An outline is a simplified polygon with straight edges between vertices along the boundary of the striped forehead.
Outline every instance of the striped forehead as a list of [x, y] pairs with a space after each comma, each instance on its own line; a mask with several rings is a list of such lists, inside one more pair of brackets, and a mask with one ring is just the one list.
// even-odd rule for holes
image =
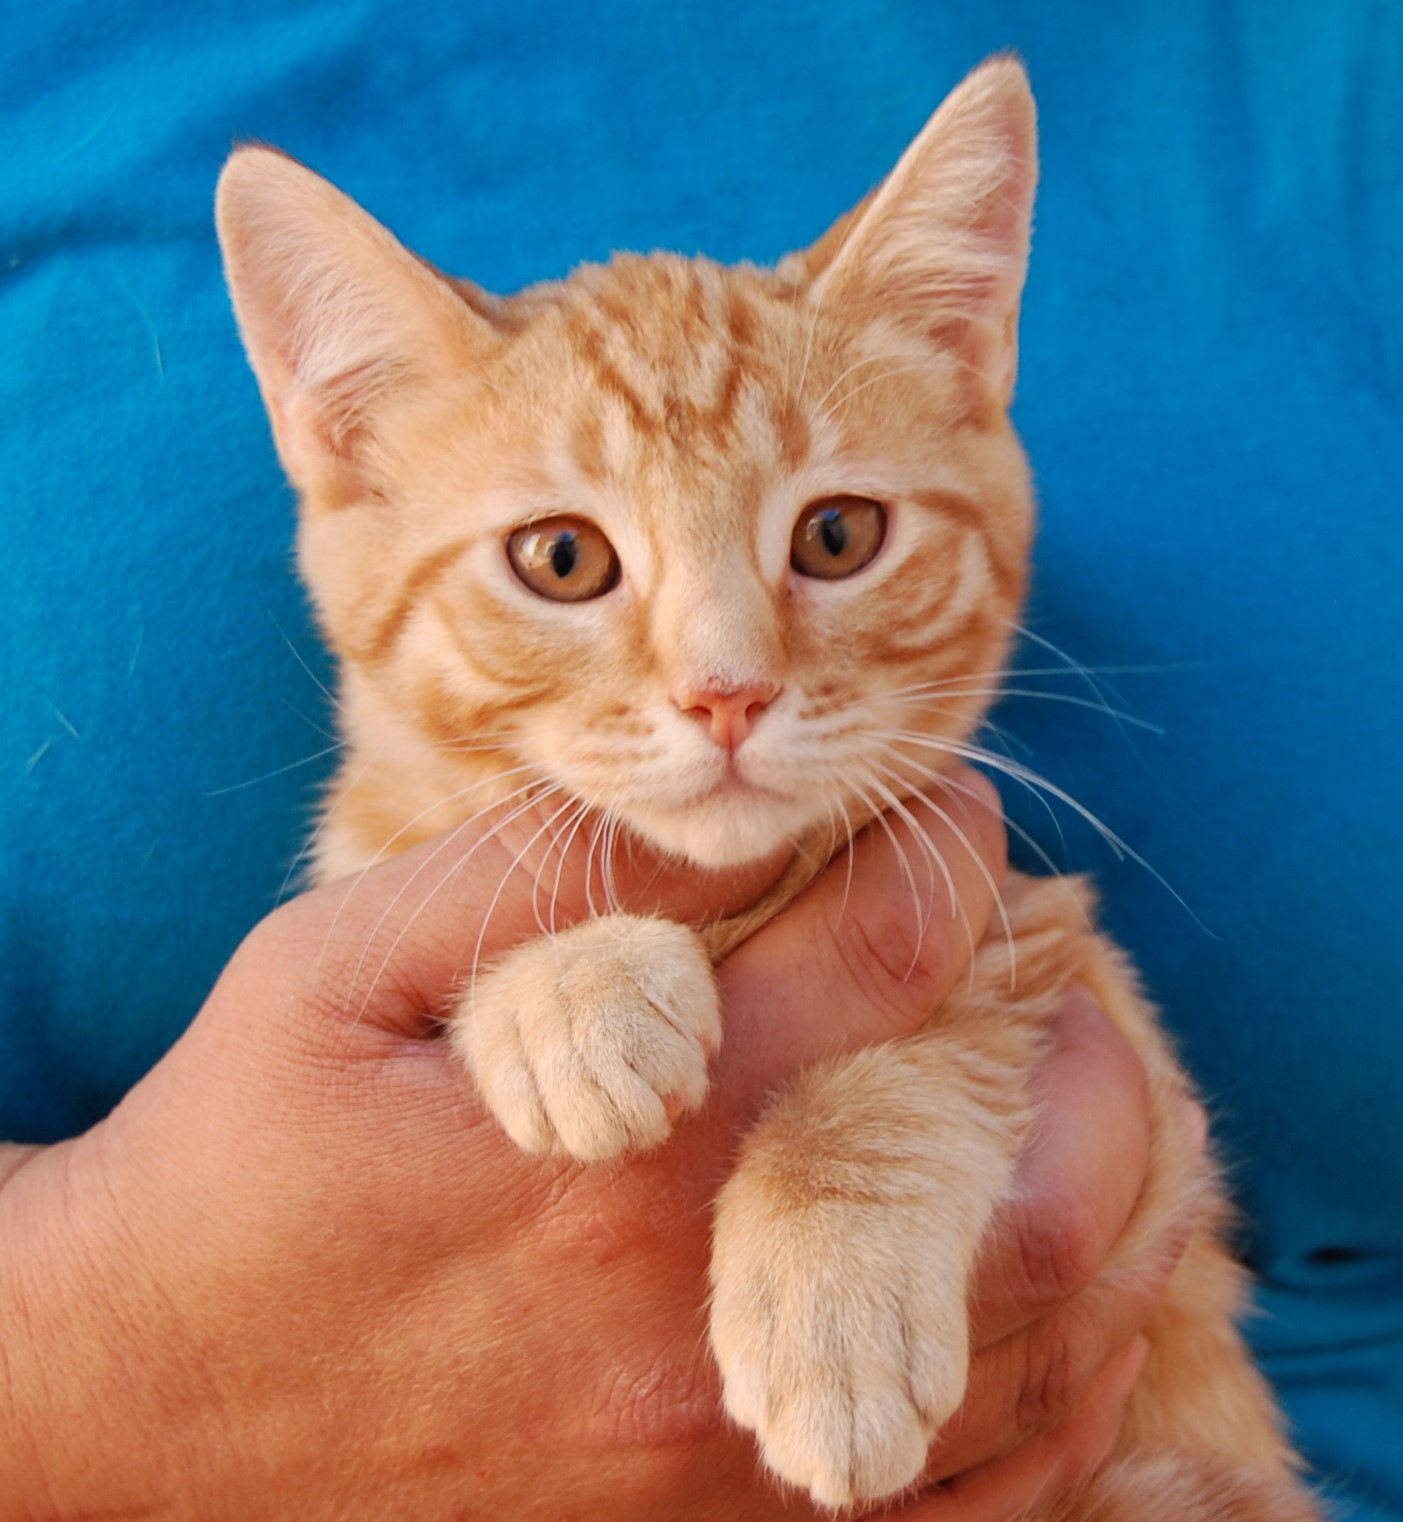
[[607, 266], [579, 271], [570, 283], [563, 325], [574, 379], [574, 403], [562, 412], [564, 464], [588, 486], [622, 502], [657, 555], [657, 536], [665, 532], [670, 547], [687, 540], [708, 553], [748, 540], [760, 503], [776, 477], [803, 467], [809, 450], [809, 429], [793, 398], [806, 318], [787, 289], [774, 289], [759, 272], [664, 256], [622, 256]]

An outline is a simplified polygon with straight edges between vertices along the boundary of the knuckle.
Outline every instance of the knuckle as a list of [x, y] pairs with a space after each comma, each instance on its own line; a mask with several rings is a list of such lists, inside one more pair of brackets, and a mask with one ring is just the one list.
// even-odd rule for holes
[[276, 990], [296, 1004], [312, 1001], [318, 996], [324, 981], [313, 976], [302, 950], [304, 929], [298, 901], [279, 907], [248, 931], [227, 964], [224, 979], [245, 997], [268, 998]]
[[357, 1020], [373, 996], [386, 1005], [409, 998], [398, 968], [366, 953], [366, 943], [353, 928], [330, 928], [315, 906], [300, 898], [276, 908], [248, 933], [227, 966], [225, 976], [233, 996], [254, 1007], [287, 1011], [293, 1027], [305, 1037]]
[[1095, 1332], [1078, 1317], [1070, 1315], [1057, 1318], [1029, 1338], [1027, 1367], [1017, 1406], [1018, 1422], [1026, 1432], [1039, 1432], [1058, 1425], [1075, 1410], [1096, 1375], [1101, 1348]]
[[950, 965], [949, 941], [943, 926], [932, 923], [915, 901], [896, 901], [865, 905], [834, 930], [834, 942], [839, 949], [843, 967], [862, 1000], [888, 1019], [899, 1032], [909, 1028], [913, 1020], [932, 1014], [945, 991]]
[[1091, 1202], [1068, 1190], [1056, 1198], [1040, 1202], [1039, 1209], [1021, 1215], [1017, 1237], [1018, 1259], [1027, 1293], [1036, 1304], [1047, 1304], [1069, 1300], [1092, 1284], [1100, 1271], [1104, 1246], [1095, 1209]]

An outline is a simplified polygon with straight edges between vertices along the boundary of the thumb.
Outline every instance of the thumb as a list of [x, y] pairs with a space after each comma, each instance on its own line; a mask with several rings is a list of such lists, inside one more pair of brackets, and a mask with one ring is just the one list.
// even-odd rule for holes
[[[716, 872], [658, 855], [636, 841], [611, 855], [607, 893], [600, 879], [600, 861], [591, 843], [538, 810], [514, 809], [484, 819], [286, 904], [254, 932], [268, 960], [296, 982], [304, 1003], [338, 1024], [421, 1037], [432, 1032], [466, 978], [510, 946], [602, 911], [610, 896], [625, 910], [691, 922], [742, 912], [783, 875], [785, 853]], [[785, 912], [745, 943], [724, 965], [722, 993], [729, 1047], [744, 1046], [760, 1093], [819, 1057], [915, 1030], [963, 974], [987, 924], [1004, 863], [1004, 836], [997, 790], [981, 774], [962, 769], [943, 780], [935, 798], [916, 797], [873, 822]]]
[[950, 776], [934, 797], [918, 797], [875, 821], [785, 911], [742, 945], [720, 969], [727, 1034], [716, 1070], [717, 1090], [743, 1105], [757, 1101], [798, 1072], [824, 1058], [916, 1032], [963, 977], [990, 921], [1005, 868], [1006, 840], [997, 790], [983, 775], [963, 769]]
[[304, 894], [265, 919], [250, 938], [266, 962], [281, 967], [301, 1000], [333, 1024], [421, 1037], [432, 1033], [466, 982], [506, 949], [614, 908], [691, 923], [740, 913], [758, 900], [781, 876], [789, 860], [788, 851], [726, 869], [706, 870], [656, 852], [640, 841], [608, 835], [601, 850], [598, 831], [580, 827], [580, 815], [533, 806], [495, 808], [447, 834]]

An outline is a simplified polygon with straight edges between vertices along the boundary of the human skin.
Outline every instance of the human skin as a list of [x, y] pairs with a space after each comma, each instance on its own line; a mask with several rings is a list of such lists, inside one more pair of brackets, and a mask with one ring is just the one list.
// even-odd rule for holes
[[[750, 1438], [724, 1422], [704, 1329], [709, 1207], [745, 1130], [774, 1089], [815, 1059], [915, 1030], [959, 979], [988, 918], [1005, 843], [991, 809], [942, 804], [982, 856], [977, 862], [938, 817], [927, 818], [954, 885], [899, 868], [905, 824], [870, 832], [788, 909], [720, 968], [725, 1034], [707, 1104], [655, 1152], [595, 1167], [520, 1155], [483, 1110], [437, 1032], [507, 866], [532, 835], [530, 819], [415, 852], [296, 900], [262, 922], [234, 957], [189, 1032], [108, 1118], [80, 1139], [45, 1149], [0, 1148], [0, 1494], [14, 1519], [142, 1518], [186, 1522], [426, 1522], [452, 1518], [563, 1522], [812, 1518], [806, 1498], [781, 1495], [760, 1471]], [[932, 1448], [929, 1492], [892, 1514], [912, 1522], [994, 1522], [1085, 1473], [1106, 1455], [1144, 1350], [1136, 1335], [1163, 1285], [1097, 1286], [1094, 1282], [1143, 1182], [1148, 1135], [1143, 1073], [1134, 1055], [1084, 993], [1070, 992], [1038, 1078], [1042, 1117], [1021, 1169], [1019, 1203], [1004, 1212], [985, 1250], [974, 1297], [976, 1359], [967, 1404]], [[742, 908], [770, 884], [778, 861], [720, 875], [668, 869], [636, 851], [620, 861], [617, 888], [627, 907], [692, 919]], [[530, 851], [485, 922], [487, 957], [538, 932]], [[554, 899], [558, 926], [587, 913], [584, 851], [566, 861]]]

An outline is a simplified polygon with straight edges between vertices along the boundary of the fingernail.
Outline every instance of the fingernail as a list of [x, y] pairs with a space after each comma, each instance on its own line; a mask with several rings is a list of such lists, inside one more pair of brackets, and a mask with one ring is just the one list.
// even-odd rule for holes
[[1133, 1339], [1112, 1366], [1114, 1372], [1108, 1375], [1111, 1392], [1120, 1404], [1128, 1399], [1144, 1368], [1150, 1352], [1150, 1343], [1146, 1337], [1139, 1335]]
[[1144, 1336], [1137, 1336], [1119, 1355], [1111, 1360], [1098, 1378], [1104, 1381], [1104, 1404], [1100, 1398], [1088, 1407], [1099, 1432], [1099, 1439], [1090, 1450], [1083, 1444], [1074, 1445], [1064, 1459], [1061, 1473], [1065, 1483], [1073, 1485], [1089, 1479], [1108, 1461], [1116, 1449], [1123, 1420], [1125, 1406], [1143, 1369], [1150, 1350], [1150, 1344]]

